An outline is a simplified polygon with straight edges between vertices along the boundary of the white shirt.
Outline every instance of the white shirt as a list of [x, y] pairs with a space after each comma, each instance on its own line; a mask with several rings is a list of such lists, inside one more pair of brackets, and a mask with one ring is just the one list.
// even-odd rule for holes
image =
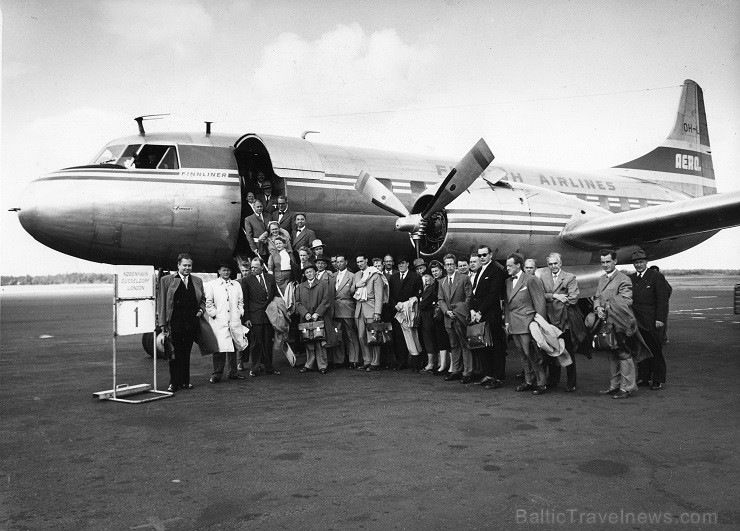
[[290, 261], [290, 257], [287, 251], [284, 249], [279, 251], [280, 261], [280, 270], [283, 271], [290, 270], [291, 268]]
[[513, 284], [511, 285], [516, 285], [518, 282], [523, 273], [523, 271], [520, 271], [518, 274], [513, 277]]
[[342, 282], [344, 278], [344, 276], [347, 270], [345, 268], [345, 270], [337, 272], [336, 280], [336, 284], [335, 285], [336, 289], [339, 289], [340, 285]]
[[180, 275], [181, 280], [186, 288], [188, 287], [188, 281], [186, 276]]

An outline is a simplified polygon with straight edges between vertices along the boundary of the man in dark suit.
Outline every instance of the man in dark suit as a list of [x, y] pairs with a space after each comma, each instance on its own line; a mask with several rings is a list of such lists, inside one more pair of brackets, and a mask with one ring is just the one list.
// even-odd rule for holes
[[271, 181], [265, 181], [262, 187], [261, 192], [257, 197], [257, 199], [261, 200], [263, 204], [263, 210], [266, 215], [272, 219], [273, 213], [277, 211], [277, 199], [273, 193]]
[[[242, 291], [244, 306], [244, 312], [241, 320], [243, 325], [245, 325], [248, 319], [247, 302], [246, 298], [247, 293], [246, 288], [246, 278], [251, 275], [251, 260], [247, 260], [239, 263], [239, 266], [241, 277], [238, 281], [241, 287]], [[247, 348], [237, 353], [237, 370], [242, 372], [249, 363], [249, 346]]]
[[263, 212], [263, 203], [260, 199], [256, 199], [252, 206], [255, 213], [245, 218], [244, 228], [250, 248], [255, 255], [260, 257], [264, 263], [267, 259], [268, 250], [267, 249], [267, 223], [272, 220], [271, 217]]
[[[544, 394], [546, 390], [546, 379], [541, 354], [533, 343], [529, 328], [536, 314], [546, 316], [546, 303], [541, 281], [533, 275], [523, 271], [524, 257], [518, 253], [511, 253], [507, 259], [507, 270], [510, 276], [506, 282], [506, 303], [505, 325], [507, 333], [513, 335], [515, 343], [521, 352], [522, 362], [525, 373], [525, 383], [518, 386], [515, 390], [520, 392], [530, 390], [536, 395]], [[536, 384], [532, 381], [536, 378]]]
[[295, 212], [289, 211], [288, 200], [285, 195], [280, 195], [277, 199], [277, 209], [273, 214], [273, 220], [278, 222], [281, 229], [284, 229], [287, 233], [292, 235], [295, 228], [295, 223], [294, 223], [296, 214]]
[[414, 271], [410, 271], [408, 258], [401, 256], [398, 260], [398, 270], [391, 274], [389, 280], [389, 306], [394, 309], [394, 316], [391, 320], [393, 331], [393, 349], [395, 362], [394, 370], [402, 370], [408, 367], [410, 362], [415, 370], [421, 370], [418, 352], [413, 356], [413, 360], [409, 360], [409, 349], [405, 339], [401, 324], [395, 318], [395, 312], [402, 310], [402, 303], [406, 302], [413, 297], [419, 298], [422, 290], [422, 278]]
[[250, 328], [250, 349], [251, 367], [249, 375], [254, 378], [259, 374], [260, 362], [264, 363], [266, 374], [281, 375], [273, 366], [273, 345], [274, 329], [268, 318], [265, 310], [277, 293], [276, 283], [273, 276], [265, 273], [262, 260], [256, 256], [251, 263], [251, 274], [241, 280], [244, 291], [244, 301], [246, 320], [245, 325]]
[[295, 224], [295, 230], [291, 231], [293, 252], [296, 256], [296, 260], [298, 260], [298, 250], [304, 246], [310, 248], [312, 243], [316, 238], [314, 231], [306, 227], [307, 218], [305, 213], [296, 213], [294, 220]]
[[445, 379], [446, 381], [459, 380], [465, 384], [472, 382], [473, 366], [473, 358], [468, 344], [466, 332], [467, 322], [469, 318], [470, 304], [472, 296], [472, 285], [468, 276], [457, 272], [457, 258], [451, 253], [444, 256], [444, 267], [447, 275], [440, 282], [438, 297], [439, 307], [444, 315], [444, 323], [449, 337], [451, 349], [451, 360], [450, 373]]
[[633, 300], [632, 307], [637, 323], [639, 331], [653, 356], [639, 363], [637, 385], [649, 385], [651, 390], [659, 390], [666, 381], [666, 364], [662, 349], [661, 330], [664, 326], [668, 316], [668, 308], [671, 289], [663, 274], [653, 268], [647, 269], [647, 256], [643, 250], [639, 249], [632, 254], [632, 261], [636, 272], [628, 275], [632, 281]]
[[480, 263], [476, 270], [472, 282], [473, 295], [471, 301], [471, 322], [487, 322], [491, 336], [493, 346], [473, 350], [480, 358], [483, 376], [479, 383], [489, 390], [501, 387], [505, 378], [506, 360], [506, 339], [503, 327], [503, 319], [502, 302], [505, 296], [505, 285], [506, 275], [500, 267], [493, 262], [493, 255], [490, 247], [486, 245], [479, 246], [477, 257]]
[[183, 253], [178, 256], [178, 270], [176, 274], [164, 276], [160, 279], [157, 306], [157, 323], [170, 338], [174, 348], [169, 364], [170, 376], [169, 392], [174, 392], [180, 389], [192, 389], [194, 385], [190, 384], [190, 353], [199, 328], [198, 320], [205, 311], [205, 300], [203, 283], [201, 279], [191, 275], [193, 264], [191, 255]]

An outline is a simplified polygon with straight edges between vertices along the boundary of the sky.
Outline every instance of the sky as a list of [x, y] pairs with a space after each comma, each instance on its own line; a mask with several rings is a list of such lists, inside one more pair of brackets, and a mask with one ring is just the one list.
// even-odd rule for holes
[[[146, 124], [150, 131], [202, 130], [204, 120], [214, 121], [214, 131], [299, 136], [305, 130], [319, 131], [312, 141], [459, 158], [482, 136], [500, 162], [579, 170], [606, 168], [638, 157], [661, 143], [673, 125], [682, 81], [693, 78], [703, 88], [718, 191], [740, 190], [740, 89], [740, 1], [462, 1], [446, 0], [342, 1], [112, 0], [67, 2], [23, 0], [2, 0], [2, 79], [0, 155], [0, 273], [7, 275], [113, 271], [113, 267], [72, 258], [42, 246], [23, 231], [12, 209], [26, 183], [58, 168], [87, 163], [109, 139], [136, 133], [135, 115], [170, 112], [166, 119]], [[740, 263], [740, 227], [724, 231], [694, 249], [657, 262], [662, 268], [737, 268]]]

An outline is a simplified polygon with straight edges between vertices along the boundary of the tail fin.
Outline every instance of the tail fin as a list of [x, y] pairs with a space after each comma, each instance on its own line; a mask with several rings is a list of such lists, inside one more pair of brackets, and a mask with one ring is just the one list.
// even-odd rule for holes
[[694, 197], [716, 194], [716, 187], [702, 89], [694, 80], [685, 80], [680, 98], [676, 120], [672, 131], [662, 145], [645, 155], [631, 161], [614, 167], [623, 175], [655, 182]]

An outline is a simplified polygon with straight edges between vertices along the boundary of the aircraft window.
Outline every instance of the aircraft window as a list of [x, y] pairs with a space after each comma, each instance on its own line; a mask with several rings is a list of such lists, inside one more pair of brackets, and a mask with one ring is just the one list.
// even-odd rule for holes
[[212, 168], [237, 170], [237, 166], [233, 148], [227, 147], [222, 147], [204, 146], [180, 144], [178, 145], [182, 167], [187, 168]]
[[115, 145], [113, 146], [106, 146], [93, 161], [92, 164], [115, 164], [125, 146], [123, 145]]
[[173, 169], [177, 168], [177, 161], [174, 146], [155, 145], [146, 143], [138, 154], [135, 164], [136, 168], [153, 169], [159, 168], [162, 169]]
[[141, 146], [141, 144], [136, 144], [127, 146], [121, 155], [118, 160], [118, 164], [127, 168], [131, 168], [134, 167], [137, 152]]

